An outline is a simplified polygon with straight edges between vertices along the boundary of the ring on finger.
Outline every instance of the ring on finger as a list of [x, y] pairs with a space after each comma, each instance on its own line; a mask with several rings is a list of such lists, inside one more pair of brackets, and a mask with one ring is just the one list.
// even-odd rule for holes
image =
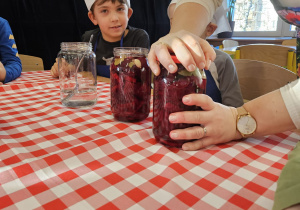
[[205, 126], [201, 127], [203, 128], [203, 132], [204, 132], [202, 139], [203, 138], [206, 136], [207, 132], [207, 130]]

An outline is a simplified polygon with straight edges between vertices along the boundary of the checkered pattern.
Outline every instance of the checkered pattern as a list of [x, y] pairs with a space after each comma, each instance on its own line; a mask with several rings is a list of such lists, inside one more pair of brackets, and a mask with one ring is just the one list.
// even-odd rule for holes
[[51, 80], [49, 72], [26, 72], [16, 81], [0, 87], [0, 209], [86, 209], [232, 209], [271, 209], [273, 202], [277, 179], [287, 159], [287, 155], [300, 139], [299, 134], [287, 132], [262, 138], [250, 138], [244, 141], [236, 141], [193, 152], [188, 152], [173, 148], [166, 148], [154, 140], [152, 130], [152, 112], [146, 120], [139, 123], [126, 123], [115, 121], [111, 115], [110, 104], [109, 84], [98, 82], [98, 102], [95, 107], [84, 109], [74, 109], [63, 107], [60, 102], [58, 80]]
[[48, 71], [38, 71], [26, 72], [22, 72], [21, 76], [15, 80], [6, 84], [16, 84], [33, 83], [55, 83], [59, 80], [55, 78], [51, 78], [50, 71], [46, 70]]

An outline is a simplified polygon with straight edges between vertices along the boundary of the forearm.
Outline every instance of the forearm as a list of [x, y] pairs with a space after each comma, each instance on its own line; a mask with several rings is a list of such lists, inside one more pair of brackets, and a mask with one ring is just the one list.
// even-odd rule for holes
[[257, 129], [254, 136], [260, 136], [273, 134], [278, 133], [289, 130], [292, 130], [296, 128], [288, 112], [281, 95], [280, 91], [277, 90], [270, 93], [246, 103], [244, 106], [249, 113], [256, 119], [257, 123]]
[[200, 37], [210, 20], [209, 19], [208, 11], [201, 4], [195, 3], [185, 3], [176, 8], [173, 18], [172, 25], [169, 33], [173, 33], [181, 30], [185, 30], [190, 32]]

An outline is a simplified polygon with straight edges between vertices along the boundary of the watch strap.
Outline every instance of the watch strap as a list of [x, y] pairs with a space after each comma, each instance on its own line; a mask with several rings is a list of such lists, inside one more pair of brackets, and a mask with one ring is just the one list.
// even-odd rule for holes
[[237, 108], [238, 116], [237, 114], [238, 118], [245, 115], [248, 115], [250, 113], [242, 106]]

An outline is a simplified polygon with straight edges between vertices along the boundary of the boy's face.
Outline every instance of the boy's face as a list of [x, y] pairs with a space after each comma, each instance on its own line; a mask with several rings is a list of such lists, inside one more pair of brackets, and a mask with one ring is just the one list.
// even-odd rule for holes
[[99, 4], [100, 1], [96, 1], [94, 7], [93, 12], [89, 11], [88, 15], [90, 19], [93, 23], [94, 25], [98, 25], [101, 31], [102, 35], [105, 40], [109, 42], [113, 42], [120, 41], [122, 35], [126, 29], [128, 24], [128, 21], [131, 16], [133, 12], [131, 8], [128, 8], [126, 4], [122, 4], [117, 1], [116, 0], [114, 4], [110, 1], [107, 1], [102, 4]]

